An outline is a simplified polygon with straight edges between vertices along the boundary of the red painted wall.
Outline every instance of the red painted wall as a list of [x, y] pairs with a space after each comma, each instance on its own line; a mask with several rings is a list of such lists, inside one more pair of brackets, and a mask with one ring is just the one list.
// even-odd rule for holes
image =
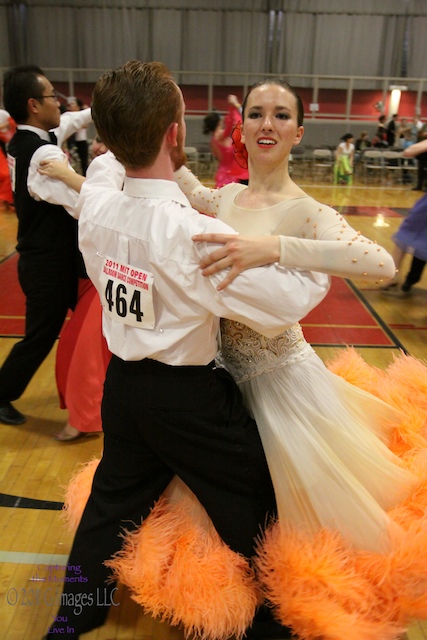
[[[374, 90], [354, 90], [352, 98], [351, 116], [366, 119], [376, 120], [380, 114], [374, 105], [382, 100], [383, 96], [382, 91]], [[322, 114], [330, 114], [344, 117], [346, 112], [347, 91], [339, 89], [320, 89], [318, 97], [319, 113], [315, 117], [322, 117]], [[201, 113], [206, 113], [208, 109], [208, 87], [203, 85], [181, 85], [183, 92], [188, 114]], [[213, 107], [220, 111], [226, 111], [228, 106], [227, 99], [228, 94], [236, 94], [239, 100], [243, 101], [243, 90], [241, 86], [218, 86], [213, 89]], [[416, 91], [402, 91], [399, 112], [400, 117], [412, 118], [415, 114], [415, 108], [417, 95]], [[74, 92], [76, 97], [82, 99], [84, 103], [90, 104], [93, 84], [87, 83], [75, 83]], [[310, 115], [309, 106], [312, 101], [312, 90], [305, 88], [297, 89], [303, 101], [306, 115]], [[55, 89], [64, 95], [68, 95], [68, 83], [59, 83], [55, 83]], [[427, 120], [427, 92], [423, 96], [421, 117]], [[384, 106], [384, 113], [388, 114], [388, 102]]]

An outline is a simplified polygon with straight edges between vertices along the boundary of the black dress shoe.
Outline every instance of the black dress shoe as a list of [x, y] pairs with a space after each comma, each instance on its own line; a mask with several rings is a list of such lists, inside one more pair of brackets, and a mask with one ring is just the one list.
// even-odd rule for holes
[[16, 409], [13, 406], [9, 401], [4, 403], [0, 403], [0, 422], [9, 425], [20, 425], [26, 422], [25, 416]]
[[293, 639], [296, 640], [296, 636], [293, 635], [291, 629], [282, 625], [278, 622], [274, 621], [262, 623], [255, 623], [251, 628], [246, 631], [246, 635], [244, 636], [244, 640], [289, 640]]
[[413, 285], [405, 282], [404, 282], [401, 287], [401, 290], [406, 293], [409, 292], [412, 286]]

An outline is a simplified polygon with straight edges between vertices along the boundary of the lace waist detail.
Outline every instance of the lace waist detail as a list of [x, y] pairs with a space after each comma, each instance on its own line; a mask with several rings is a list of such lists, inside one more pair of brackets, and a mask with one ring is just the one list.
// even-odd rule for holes
[[312, 347], [306, 342], [299, 322], [281, 334], [273, 338], [268, 338], [260, 334], [241, 323], [225, 319], [221, 319], [221, 350], [217, 359], [219, 365], [228, 369], [238, 384], [256, 376], [307, 358], [313, 351]]

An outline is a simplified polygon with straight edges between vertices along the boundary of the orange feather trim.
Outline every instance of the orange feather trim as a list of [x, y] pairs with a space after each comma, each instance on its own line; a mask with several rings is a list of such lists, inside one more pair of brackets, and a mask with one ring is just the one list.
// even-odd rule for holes
[[282, 624], [292, 627], [295, 633], [306, 640], [340, 640], [344, 637], [348, 640], [372, 640], [380, 638], [384, 640], [397, 640], [410, 620], [416, 617], [425, 618], [427, 614], [427, 521], [413, 525], [402, 539], [394, 542], [394, 550], [389, 554], [385, 555], [353, 551], [336, 533], [322, 530], [314, 536], [288, 529], [284, 532], [277, 523], [268, 529], [260, 545], [256, 562], [259, 577], [265, 588], [265, 594], [275, 607], [275, 613]]
[[427, 450], [427, 367], [425, 363], [402, 353], [383, 371], [367, 364], [354, 348], [348, 348], [343, 350], [332, 360], [327, 363], [328, 369], [354, 385], [373, 394], [402, 413], [402, 420], [391, 429], [389, 447], [397, 455], [403, 458], [407, 452]]
[[93, 459], [92, 461], [79, 465], [65, 490], [64, 505], [62, 515], [68, 529], [74, 532], [76, 531], [90, 494], [94, 475], [97, 467], [99, 463], [99, 459]]
[[327, 368], [332, 372], [346, 380], [348, 382], [374, 395], [378, 396], [377, 386], [383, 373], [380, 369], [369, 365], [363, 359], [354, 348], [350, 347], [339, 351], [337, 355], [331, 360], [326, 363]]
[[253, 570], [245, 558], [235, 553], [223, 542], [212, 525], [199, 524], [189, 515], [194, 509], [185, 505], [186, 499], [179, 503], [173, 503], [162, 497], [138, 531], [126, 534], [122, 550], [106, 563], [113, 571], [114, 576], [130, 588], [133, 599], [154, 616], [167, 621], [172, 625], [182, 625], [186, 636], [202, 637], [208, 640], [224, 640], [234, 635], [240, 639], [252, 622], [260, 597]]

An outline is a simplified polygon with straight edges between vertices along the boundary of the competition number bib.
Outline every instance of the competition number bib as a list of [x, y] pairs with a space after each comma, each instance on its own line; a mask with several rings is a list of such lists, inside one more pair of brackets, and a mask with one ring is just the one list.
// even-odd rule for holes
[[12, 192], [15, 193], [16, 177], [16, 161], [15, 157], [14, 157], [9, 154], [8, 153], [7, 158], [8, 168], [10, 177]]
[[155, 325], [155, 320], [153, 302], [153, 274], [128, 264], [118, 262], [105, 256], [100, 280], [102, 287], [102, 304], [104, 313], [115, 321], [133, 327], [145, 329], [153, 329]]

